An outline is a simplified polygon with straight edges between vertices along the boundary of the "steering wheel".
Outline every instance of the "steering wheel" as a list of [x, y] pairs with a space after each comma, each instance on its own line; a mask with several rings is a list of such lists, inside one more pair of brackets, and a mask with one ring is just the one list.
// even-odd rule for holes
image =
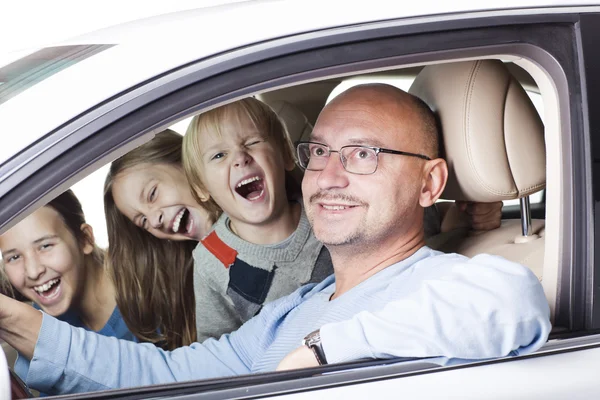
[[16, 399], [33, 398], [34, 397], [25, 384], [11, 369], [9, 369], [10, 381], [11, 393], [11, 397], [13, 400]]

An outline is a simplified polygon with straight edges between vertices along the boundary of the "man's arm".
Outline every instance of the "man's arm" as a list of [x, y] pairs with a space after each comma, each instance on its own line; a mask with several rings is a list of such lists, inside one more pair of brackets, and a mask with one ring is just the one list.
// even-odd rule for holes
[[[450, 264], [430, 267], [443, 270], [438, 275], [423, 279], [413, 272], [414, 290], [408, 294], [399, 293], [397, 300], [392, 300], [379, 312], [361, 312], [349, 320], [325, 325], [321, 328], [321, 340], [328, 362], [333, 363], [369, 358], [412, 357], [445, 357], [451, 359], [484, 359], [531, 352], [544, 344], [551, 329], [549, 308], [539, 281], [527, 268], [495, 256], [479, 255], [470, 260], [456, 255], [447, 255]], [[390, 290], [395, 290], [392, 283]]]
[[75, 393], [182, 381], [227, 376], [243, 373], [248, 373], [249, 369], [238, 355], [229, 336], [225, 335], [218, 341], [211, 339], [203, 344], [197, 343], [168, 352], [148, 343], [137, 343], [104, 336], [79, 328], [75, 328], [45, 314], [26, 383], [44, 393]]
[[42, 313], [29, 305], [18, 301], [0, 293], [0, 338], [4, 340], [24, 356], [30, 359], [33, 355], [35, 346], [42, 323]]
[[32, 359], [26, 382], [29, 386], [45, 393], [73, 393], [217, 377], [249, 373], [249, 358], [253, 353], [257, 336], [262, 332], [265, 322], [258, 317], [254, 323], [248, 323], [238, 332], [239, 336], [225, 335], [219, 340], [209, 340], [202, 344], [198, 343], [168, 353], [150, 344], [141, 344], [104, 336], [75, 327], [40, 312], [27, 305], [2, 296], [0, 300], [0, 337], [28, 358]]

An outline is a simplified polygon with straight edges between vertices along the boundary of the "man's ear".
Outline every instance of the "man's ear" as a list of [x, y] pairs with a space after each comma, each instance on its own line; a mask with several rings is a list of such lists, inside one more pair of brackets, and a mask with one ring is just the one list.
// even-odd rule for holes
[[88, 255], [92, 253], [95, 247], [95, 240], [92, 226], [86, 223], [83, 223], [80, 228], [84, 235], [85, 241], [84, 246], [83, 244], [82, 250], [84, 254]]
[[440, 197], [446, 185], [448, 177], [448, 169], [445, 159], [438, 158], [433, 160], [427, 161], [425, 168], [425, 173], [419, 202], [422, 207], [428, 207], [434, 204]]

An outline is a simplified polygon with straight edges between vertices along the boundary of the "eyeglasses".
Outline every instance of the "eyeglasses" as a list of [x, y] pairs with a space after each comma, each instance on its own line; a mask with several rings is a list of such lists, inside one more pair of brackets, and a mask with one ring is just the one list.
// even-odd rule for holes
[[388, 149], [361, 145], [349, 145], [341, 147], [339, 150], [332, 150], [326, 145], [314, 142], [298, 142], [296, 146], [299, 165], [304, 169], [312, 171], [320, 171], [325, 169], [328, 160], [331, 153], [338, 153], [342, 164], [345, 170], [350, 173], [362, 175], [372, 174], [377, 170], [379, 153], [384, 153], [408, 156], [420, 158], [426, 160], [431, 160], [431, 158], [425, 155]]

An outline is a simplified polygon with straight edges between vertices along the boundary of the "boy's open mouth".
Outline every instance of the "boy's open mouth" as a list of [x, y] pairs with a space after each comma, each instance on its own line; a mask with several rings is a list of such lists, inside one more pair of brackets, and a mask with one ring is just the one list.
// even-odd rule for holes
[[264, 192], [264, 182], [263, 178], [258, 175], [244, 179], [237, 184], [235, 188], [236, 192], [241, 196], [249, 201], [253, 201], [261, 197]]
[[192, 222], [191, 214], [187, 208], [182, 208], [177, 214], [174, 219], [172, 227], [172, 231], [175, 233], [188, 234], [191, 228]]
[[61, 278], [57, 278], [47, 282], [44, 284], [37, 286], [32, 287], [38, 295], [42, 298], [46, 300], [50, 300], [54, 298], [59, 294], [59, 290], [61, 282]]

